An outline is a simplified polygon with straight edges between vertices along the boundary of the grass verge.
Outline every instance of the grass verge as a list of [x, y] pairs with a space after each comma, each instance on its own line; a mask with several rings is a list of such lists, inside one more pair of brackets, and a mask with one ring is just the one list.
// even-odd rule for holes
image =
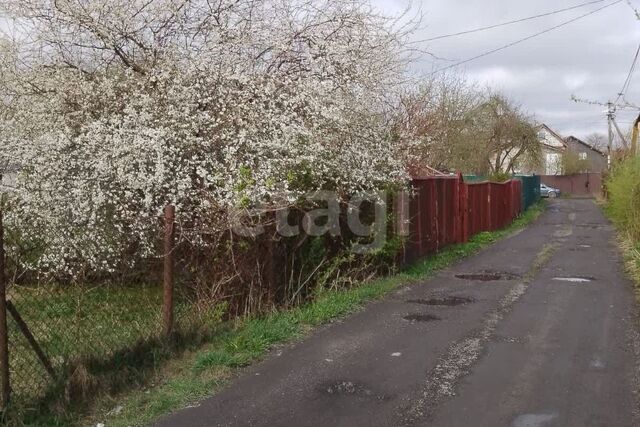
[[635, 290], [636, 298], [640, 303], [640, 242], [634, 241], [626, 236], [619, 236], [619, 244], [622, 251], [626, 269], [629, 275], [635, 281]]
[[606, 215], [612, 220], [618, 231], [618, 241], [624, 258], [626, 269], [636, 285], [636, 297], [640, 302], [640, 157], [629, 157], [621, 162], [616, 164], [606, 182], [609, 196], [607, 202], [603, 204], [603, 209]]
[[466, 243], [448, 247], [399, 274], [365, 283], [347, 290], [327, 291], [318, 296], [313, 302], [298, 308], [275, 312], [265, 316], [234, 321], [211, 342], [199, 349], [184, 353], [180, 358], [169, 361], [156, 374], [156, 381], [145, 389], [131, 391], [102, 401], [94, 409], [92, 415], [81, 420], [76, 419], [74, 423], [85, 425], [103, 423], [108, 426], [133, 426], [146, 425], [161, 416], [194, 403], [216, 392], [232, 378], [239, 368], [258, 360], [272, 347], [304, 336], [314, 327], [342, 317], [359, 309], [367, 302], [381, 297], [393, 289], [430, 277], [433, 273], [523, 228], [537, 218], [544, 209], [544, 201], [532, 207], [507, 228], [494, 232], [484, 232], [473, 237]]

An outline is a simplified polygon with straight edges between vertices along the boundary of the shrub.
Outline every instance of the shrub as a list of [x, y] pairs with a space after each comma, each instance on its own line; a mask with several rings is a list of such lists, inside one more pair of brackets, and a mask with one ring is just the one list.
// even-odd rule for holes
[[640, 157], [636, 157], [625, 160], [617, 165], [612, 172], [607, 182], [609, 196], [609, 200], [607, 208], [608, 212], [615, 223], [631, 237], [636, 242], [640, 241]]

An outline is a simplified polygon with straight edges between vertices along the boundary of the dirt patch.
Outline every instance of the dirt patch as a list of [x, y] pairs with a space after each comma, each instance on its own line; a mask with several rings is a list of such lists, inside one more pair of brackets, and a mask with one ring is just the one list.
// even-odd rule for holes
[[434, 315], [428, 314], [410, 314], [405, 316], [404, 315], [403, 319], [408, 321], [415, 322], [426, 322], [442, 320], [440, 318]]
[[475, 281], [493, 281], [510, 280], [514, 280], [520, 278], [521, 276], [511, 273], [507, 272], [503, 272], [483, 271], [484, 272], [472, 273], [468, 273], [456, 274], [455, 277], [459, 279]]
[[454, 306], [463, 305], [471, 303], [475, 301], [474, 299], [468, 297], [452, 296], [446, 296], [444, 297], [436, 297], [425, 299], [420, 299], [406, 300], [407, 303], [427, 305], [438, 306]]

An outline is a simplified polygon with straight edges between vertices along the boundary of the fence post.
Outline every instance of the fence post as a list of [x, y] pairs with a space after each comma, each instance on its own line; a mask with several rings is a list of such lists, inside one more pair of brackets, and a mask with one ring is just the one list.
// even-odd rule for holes
[[174, 234], [175, 212], [175, 206], [171, 205], [167, 205], [164, 210], [164, 239], [163, 252], [164, 256], [163, 273], [163, 335], [166, 337], [170, 336], [173, 330], [174, 305], [173, 301], [174, 285]]
[[459, 176], [459, 201], [458, 206], [460, 221], [460, 243], [467, 242], [469, 237], [469, 228], [468, 205], [468, 189], [467, 185], [464, 181], [464, 177], [461, 173]]
[[[9, 360], [8, 337], [7, 312], [6, 289], [5, 261], [4, 242], [3, 210], [0, 204], [0, 377], [0, 386], [2, 409], [6, 409], [8, 405], [10, 396], [10, 377]], [[0, 195], [0, 203], [2, 202]]]

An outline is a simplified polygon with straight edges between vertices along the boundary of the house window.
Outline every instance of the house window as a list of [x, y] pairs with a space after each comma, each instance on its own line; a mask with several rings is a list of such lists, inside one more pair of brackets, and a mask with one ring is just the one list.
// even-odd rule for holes
[[579, 153], [579, 159], [582, 160], [586, 160], [587, 158], [587, 154], [586, 152], [583, 152]]

